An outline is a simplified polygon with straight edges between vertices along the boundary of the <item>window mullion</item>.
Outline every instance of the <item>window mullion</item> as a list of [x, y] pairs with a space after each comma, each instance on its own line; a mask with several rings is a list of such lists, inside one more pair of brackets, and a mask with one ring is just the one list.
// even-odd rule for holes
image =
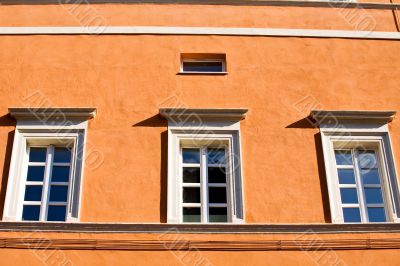
[[359, 154], [357, 149], [351, 149], [353, 150], [355, 167], [354, 167], [358, 193], [360, 210], [361, 212], [361, 219], [363, 223], [368, 222], [368, 216], [366, 206], [365, 196], [364, 191], [362, 179], [360, 174], [361, 170], [359, 164]]
[[47, 213], [49, 198], [49, 186], [52, 169], [52, 166], [54, 154], [54, 147], [55, 146], [51, 145], [47, 148], [47, 154], [45, 172], [44, 180], [43, 184], [43, 188], [42, 201], [40, 215], [40, 221], [46, 221], [47, 219]]
[[207, 149], [206, 147], [202, 147], [200, 151], [201, 152], [201, 156], [200, 160], [201, 170], [200, 169], [201, 175], [201, 181], [200, 179], [201, 187], [201, 222], [203, 223], [207, 223], [208, 221], [208, 189], [207, 162]]

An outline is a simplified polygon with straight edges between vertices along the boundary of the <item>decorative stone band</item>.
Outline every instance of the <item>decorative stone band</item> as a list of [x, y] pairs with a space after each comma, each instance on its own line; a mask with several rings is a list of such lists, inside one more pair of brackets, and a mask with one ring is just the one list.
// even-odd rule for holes
[[89, 107], [75, 108], [35, 108], [37, 107], [25, 108], [13, 107], [8, 109], [11, 116], [18, 120], [25, 120], [30, 119], [28, 120], [43, 119], [58, 119], [62, 118], [87, 120], [95, 117], [96, 113], [96, 108]]
[[168, 251], [174, 250], [185, 251], [200, 251], [204, 250], [221, 251], [265, 251], [282, 250], [315, 251], [337, 250], [384, 249], [396, 249], [400, 248], [400, 238], [376, 238], [342, 239], [322, 239], [317, 236], [313, 236], [308, 239], [302, 236], [288, 240], [252, 240], [246, 241], [240, 240], [220, 241], [222, 240], [215, 241], [183, 240], [174, 236], [170, 237], [171, 240], [162, 240], [168, 239], [168, 235], [163, 234], [160, 239], [154, 240], [132, 240], [110, 239], [90, 239], [76, 238], [72, 239], [36, 238], [0, 238], [0, 248], [37, 249], [53, 249], [76, 250], [125, 250]]
[[160, 108], [159, 112], [161, 116], [169, 120], [175, 121], [184, 120], [188, 118], [212, 119], [227, 120], [241, 120], [245, 118], [248, 111], [248, 109], [242, 108], [227, 108], [205, 109], [199, 109], [177, 108]]
[[329, 223], [325, 224], [141, 224], [125, 223], [121, 224], [109, 223], [65, 223], [31, 222], [0, 222], [0, 232], [54, 232], [77, 233], [140, 233], [151, 234], [168, 233], [201, 234], [205, 233], [220, 234], [324, 234], [367, 233], [400, 233], [400, 223], [383, 223], [333, 224]]
[[365, 121], [367, 120], [377, 122], [382, 122], [387, 123], [393, 120], [397, 111], [356, 111], [344, 110], [340, 111], [318, 110], [311, 110], [310, 117], [317, 121], [319, 124], [330, 119], [341, 120], [355, 120], [353, 121], [361, 120]]

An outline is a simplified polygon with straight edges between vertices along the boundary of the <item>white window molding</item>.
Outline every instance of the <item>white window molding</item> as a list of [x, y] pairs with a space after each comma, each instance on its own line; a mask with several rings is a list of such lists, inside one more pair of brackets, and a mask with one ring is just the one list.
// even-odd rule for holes
[[[88, 119], [94, 117], [96, 112], [96, 108], [9, 108], [9, 114], [17, 120], [14, 138], [10, 167], [3, 218], [3, 221], [22, 221], [22, 206], [24, 201], [24, 197], [27, 174], [28, 157], [29, 147], [34, 146], [48, 147], [51, 151], [56, 146], [68, 147], [71, 151], [70, 174], [68, 185], [68, 194], [66, 222], [75, 222], [79, 221], [79, 216], [81, 189], [85, 152], [86, 133], [87, 129]], [[45, 219], [46, 215], [41, 213], [41, 220]], [[42, 202], [48, 195], [42, 194]]]
[[[335, 157], [335, 150], [351, 150], [351, 154], [359, 152], [356, 149], [365, 151], [369, 150], [374, 151], [377, 157], [377, 168], [379, 172], [380, 185], [382, 189], [382, 195], [386, 213], [386, 222], [400, 222], [400, 202], [398, 181], [394, 157], [389, 132], [388, 123], [393, 120], [396, 112], [392, 111], [329, 111], [313, 110], [310, 115], [319, 125], [321, 136], [328, 189], [332, 222], [335, 223], [345, 223], [342, 209], [343, 205], [341, 197], [340, 188], [353, 185], [345, 185], [339, 184], [338, 167]], [[354, 165], [351, 163], [345, 167], [354, 168], [356, 181], [354, 187], [358, 187], [358, 198], [361, 210], [361, 222], [365, 223], [368, 222], [368, 215], [365, 210], [369, 204], [365, 199], [364, 189], [370, 187], [361, 180], [360, 174], [361, 169], [358, 165], [357, 156], [353, 155]]]
[[[182, 163], [181, 159], [182, 148], [198, 147], [204, 150], [211, 144], [219, 143], [225, 147], [227, 152], [227, 164], [229, 164], [228, 176], [226, 184], [227, 189], [228, 223], [244, 223], [243, 183], [240, 135], [240, 120], [245, 118], [248, 109], [195, 109], [173, 108], [160, 108], [160, 114], [168, 120], [168, 190], [167, 217], [168, 223], [183, 223], [182, 207]], [[202, 189], [203, 200], [207, 196], [206, 192]], [[208, 218], [202, 217], [201, 222], [208, 222]], [[205, 164], [200, 164], [204, 171]]]

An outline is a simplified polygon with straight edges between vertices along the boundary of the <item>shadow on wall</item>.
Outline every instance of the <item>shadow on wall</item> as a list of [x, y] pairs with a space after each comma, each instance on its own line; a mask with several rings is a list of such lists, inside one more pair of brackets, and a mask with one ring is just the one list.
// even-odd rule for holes
[[[318, 171], [320, 184], [322, 201], [323, 201], [324, 219], [326, 223], [331, 223], [330, 208], [329, 202], [329, 198], [325, 168], [323, 154], [322, 143], [321, 138], [321, 134], [317, 132], [314, 136], [315, 149], [317, 161]], [[297, 128], [301, 129], [310, 128], [316, 128], [316, 122], [310, 117], [306, 117], [299, 120], [285, 127], [288, 128]]]
[[[160, 159], [161, 157], [160, 166], [160, 188], [161, 186], [160, 193], [160, 223], [167, 223], [167, 176], [168, 168], [167, 170], [168, 162], [168, 135], [167, 130], [160, 134], [160, 149], [161, 154]], [[134, 124], [133, 127], [162, 127], [167, 128], [168, 122], [158, 114], [139, 122]]]
[[[5, 156], [3, 167], [2, 180], [1, 178], [0, 200], [0, 220], [3, 215], [7, 185], [8, 181], [9, 170], [12, 151], [13, 142], [14, 138], [15, 130], [13, 130], [8, 133], [6, 145]], [[16, 125], [16, 121], [8, 114], [7, 114], [0, 117], [0, 127], [14, 127], [14, 129]]]

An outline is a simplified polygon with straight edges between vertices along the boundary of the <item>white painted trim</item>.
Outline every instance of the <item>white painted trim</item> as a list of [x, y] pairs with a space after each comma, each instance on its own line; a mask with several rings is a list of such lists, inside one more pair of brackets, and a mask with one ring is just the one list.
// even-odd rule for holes
[[213, 35], [236, 36], [250, 36], [295, 37], [328, 38], [372, 39], [383, 39], [400, 40], [400, 32], [364, 31], [342, 30], [328, 30], [306, 29], [272, 28], [239, 28], [217, 27], [180, 27], [158, 26], [92, 26], [88, 27], [82, 26], [71, 27], [55, 26], [49, 27], [0, 27], [0, 35], [86, 35], [91, 34], [118, 35], [122, 34], [127, 35]]

